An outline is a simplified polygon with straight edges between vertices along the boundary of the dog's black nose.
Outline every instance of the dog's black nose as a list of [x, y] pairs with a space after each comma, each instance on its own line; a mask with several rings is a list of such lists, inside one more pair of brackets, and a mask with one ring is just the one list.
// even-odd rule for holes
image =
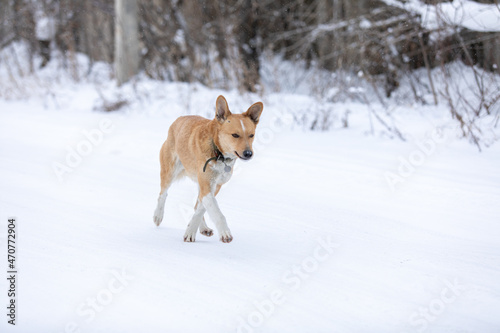
[[251, 150], [245, 150], [243, 153], [243, 157], [246, 159], [250, 159], [251, 158], [253, 154]]

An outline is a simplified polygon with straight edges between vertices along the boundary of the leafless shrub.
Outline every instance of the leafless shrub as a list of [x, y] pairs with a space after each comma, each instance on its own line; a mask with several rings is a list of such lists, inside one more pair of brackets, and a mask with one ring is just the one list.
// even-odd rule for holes
[[94, 112], [95, 111], [101, 111], [108, 112], [117, 111], [128, 105], [129, 105], [129, 101], [125, 100], [126, 99], [112, 100], [114, 101], [108, 100], [102, 99], [102, 100], [98, 102], [98, 104], [93, 107]]

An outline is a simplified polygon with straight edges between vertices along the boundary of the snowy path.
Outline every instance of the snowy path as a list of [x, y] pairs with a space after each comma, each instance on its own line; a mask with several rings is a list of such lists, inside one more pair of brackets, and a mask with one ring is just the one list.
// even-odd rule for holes
[[[198, 234], [196, 244], [181, 241], [196, 197], [196, 186], [187, 180], [175, 184], [170, 190], [163, 224], [157, 229], [151, 220], [159, 188], [157, 155], [173, 117], [52, 111], [21, 103], [0, 103], [0, 175], [1, 249], [5, 249], [7, 216], [16, 216], [19, 224], [19, 294], [18, 325], [13, 329], [3, 317], [0, 328], [4, 332], [204, 332], [498, 332], [500, 300], [500, 145], [479, 154], [465, 142], [450, 140], [442, 144], [392, 192], [386, 180], [386, 172], [397, 173], [399, 155], [408, 158], [418, 147], [412, 144], [360, 136], [354, 132], [310, 133], [289, 130], [274, 134], [271, 141], [256, 148], [256, 159], [247, 163], [238, 162], [234, 177], [222, 190], [217, 199], [235, 238], [230, 245]], [[54, 161], [64, 164], [68, 146], [75, 148], [86, 138], [80, 131], [97, 129], [104, 118], [109, 119], [109, 132], [60, 183], [52, 167]], [[1, 302], [5, 303], [6, 279], [1, 279]]]

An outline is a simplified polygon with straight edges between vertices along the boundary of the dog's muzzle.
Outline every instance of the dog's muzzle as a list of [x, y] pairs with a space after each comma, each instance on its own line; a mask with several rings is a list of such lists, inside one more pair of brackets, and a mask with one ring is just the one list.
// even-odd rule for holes
[[241, 157], [235, 150], [235, 154], [241, 159], [246, 160], [250, 160], [252, 158], [253, 154], [254, 153], [250, 150], [247, 150], [243, 151], [243, 153]]

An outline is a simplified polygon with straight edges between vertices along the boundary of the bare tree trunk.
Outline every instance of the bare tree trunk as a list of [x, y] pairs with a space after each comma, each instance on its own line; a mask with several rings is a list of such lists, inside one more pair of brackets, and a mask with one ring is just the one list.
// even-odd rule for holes
[[421, 47], [423, 55], [423, 57], [429, 81], [433, 95], [434, 99], [434, 104], [438, 106], [438, 101], [436, 91], [434, 87], [432, 75], [427, 53], [426, 48], [426, 46], [423, 41], [421, 34], [417, 33], [418, 37]]
[[118, 85], [121, 85], [133, 76], [138, 73], [139, 61], [138, 17], [138, 7], [137, 0], [115, 0], [115, 12], [116, 16], [115, 25], [115, 68]]
[[500, 74], [500, 33], [498, 32], [487, 33], [487, 40], [483, 41], [484, 53], [484, 61], [483, 68]]
[[259, 72], [260, 67], [258, 47], [257, 46], [257, 18], [256, 16], [257, 2], [250, 0], [243, 0], [241, 6], [239, 20], [238, 32], [239, 52], [243, 61], [243, 86], [245, 90], [255, 92], [260, 79]]
[[[322, 37], [318, 38], [317, 44], [318, 44], [317, 50], [317, 54], [321, 67], [331, 70], [335, 67], [331, 55], [333, 51], [333, 33], [325, 33]], [[325, 24], [332, 20], [333, 16], [333, 1], [329, 0], [317, 0], [316, 17], [317, 25]]]

